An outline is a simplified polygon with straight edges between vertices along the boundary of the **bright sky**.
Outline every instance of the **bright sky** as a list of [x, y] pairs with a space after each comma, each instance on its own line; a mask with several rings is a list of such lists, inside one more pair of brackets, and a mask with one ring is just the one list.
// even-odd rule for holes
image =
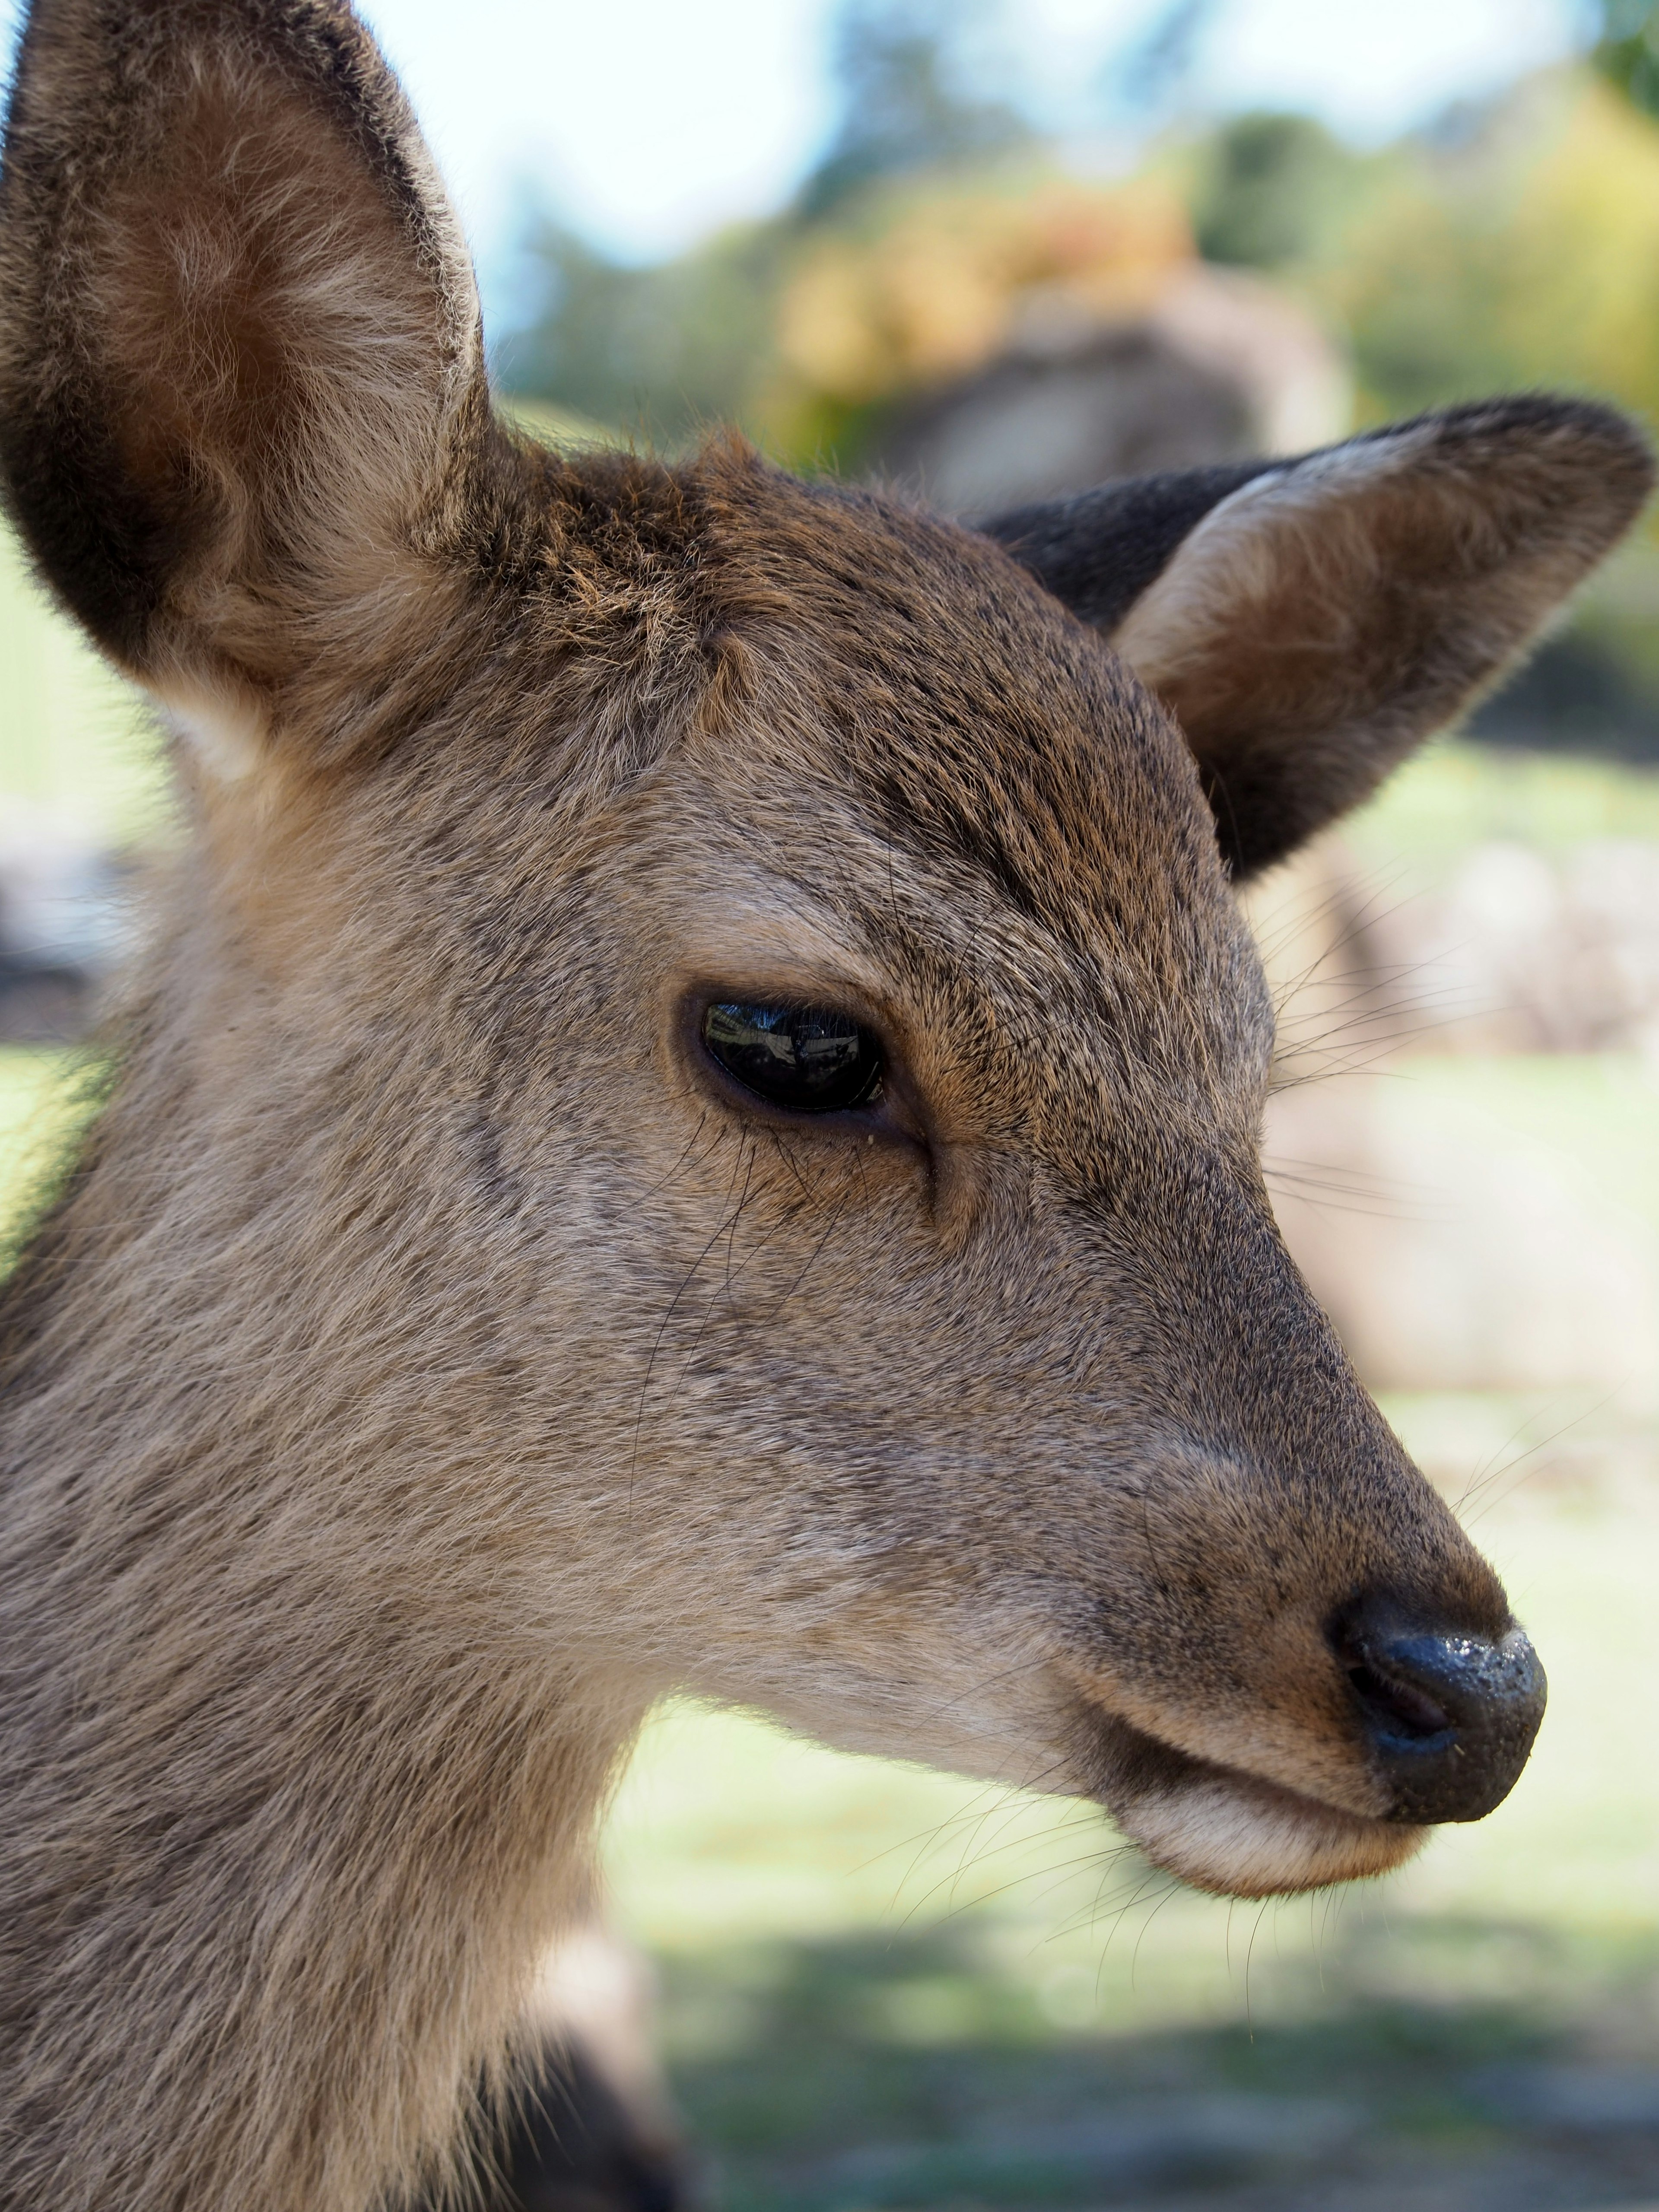
[[[489, 298], [511, 282], [508, 238], [521, 181], [538, 186], [571, 222], [609, 250], [634, 258], [668, 253], [719, 223], [776, 206], [804, 173], [833, 124], [828, 35], [834, 0], [367, 0], [364, 8], [404, 78], [469, 224]], [[1204, 107], [1294, 106], [1310, 109], [1352, 137], [1377, 140], [1568, 51], [1583, 20], [1583, 0], [1220, 0], [1191, 89]], [[1158, 13], [1158, 0], [1005, 0], [1004, 15], [1026, 88], [1055, 120], [1076, 119], [1079, 87]], [[19, 0], [0, 0], [6, 44], [21, 13]]]

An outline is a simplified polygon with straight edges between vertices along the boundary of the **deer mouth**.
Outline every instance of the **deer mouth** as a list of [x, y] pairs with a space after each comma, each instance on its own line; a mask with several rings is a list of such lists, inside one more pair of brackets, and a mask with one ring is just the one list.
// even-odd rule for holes
[[1355, 1814], [1254, 1774], [1188, 1753], [1116, 1717], [1093, 1707], [1086, 1714], [1085, 1774], [1088, 1793], [1103, 1804], [1124, 1834], [1157, 1866], [1200, 1890], [1246, 1899], [1285, 1894], [1383, 1874], [1414, 1855], [1426, 1839], [1428, 1827]]

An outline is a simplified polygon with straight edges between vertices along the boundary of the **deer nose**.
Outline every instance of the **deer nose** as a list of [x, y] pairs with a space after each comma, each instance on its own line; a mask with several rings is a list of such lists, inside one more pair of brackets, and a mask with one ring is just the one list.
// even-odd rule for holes
[[1344, 1621], [1334, 1640], [1376, 1766], [1393, 1792], [1389, 1819], [1417, 1824], [1473, 1821], [1486, 1815], [1507, 1796], [1522, 1770], [1541, 1721], [1547, 1692], [1545, 1674], [1528, 1636], [1516, 1626], [1496, 1638], [1413, 1623], [1388, 1604], [1362, 1604]]

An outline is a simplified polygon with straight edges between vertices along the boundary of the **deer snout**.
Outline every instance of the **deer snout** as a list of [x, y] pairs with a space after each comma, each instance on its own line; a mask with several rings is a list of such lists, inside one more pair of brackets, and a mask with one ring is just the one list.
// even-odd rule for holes
[[1516, 1626], [1495, 1638], [1411, 1620], [1386, 1601], [1362, 1601], [1341, 1622], [1333, 1639], [1345, 1669], [1374, 1764], [1392, 1793], [1389, 1820], [1419, 1825], [1473, 1821], [1485, 1817], [1507, 1796], [1524, 1766], [1544, 1714], [1547, 1690], [1545, 1673], [1526, 1634]]

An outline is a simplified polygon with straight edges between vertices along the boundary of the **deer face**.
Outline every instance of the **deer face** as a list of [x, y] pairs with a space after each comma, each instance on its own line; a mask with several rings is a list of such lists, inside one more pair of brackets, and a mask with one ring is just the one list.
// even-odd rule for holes
[[[342, 843], [385, 938], [364, 1005], [396, 1005], [447, 908], [464, 950], [399, 1046], [420, 1086], [393, 1085], [405, 1127], [429, 1119], [433, 1042], [454, 1054], [438, 1088], [472, 1098], [471, 1154], [419, 1176], [464, 1207], [469, 1243], [442, 1270], [457, 1332], [486, 1310], [519, 1388], [469, 1400], [513, 1480], [520, 1559], [548, 1559], [551, 1587], [577, 1531], [595, 1663], [775, 1710], [829, 1739], [1099, 1796], [1164, 1863], [1211, 1886], [1251, 1892], [1377, 1870], [1413, 1849], [1427, 1819], [1474, 1816], [1507, 1790], [1536, 1725], [1541, 1682], [1497, 1585], [1364, 1395], [1277, 1238], [1255, 1159], [1273, 1024], [1188, 743], [1120, 659], [982, 539], [861, 497], [802, 489], [728, 456], [703, 465], [698, 587], [722, 608], [714, 672], [619, 790], [572, 815], [566, 769], [535, 737], [568, 721], [535, 676], [354, 784], [365, 815]], [[472, 764], [444, 788], [452, 746]]]
[[198, 835], [150, 988], [212, 1175], [191, 1196], [194, 1260], [253, 1332], [304, 1349], [264, 1440], [311, 1454], [304, 1512], [417, 1603], [437, 1572], [447, 1633], [530, 1678], [694, 1688], [767, 1706], [830, 1739], [1099, 1796], [1158, 1862], [1210, 1887], [1255, 1893], [1378, 1870], [1410, 1851], [1426, 1823], [1490, 1810], [1519, 1771], [1541, 1710], [1542, 1679], [1497, 1584], [1369, 1403], [1278, 1240], [1255, 1164], [1272, 1012], [1229, 886], [1352, 801], [1512, 653], [1637, 511], [1648, 462], [1623, 423], [1579, 404], [1529, 400], [1457, 411], [1301, 461], [1127, 486], [966, 532], [872, 497], [795, 484], [731, 449], [678, 470], [538, 454], [491, 423], [465, 265], [396, 91], [356, 25], [334, 10], [220, 5], [116, 16], [67, 3], [37, 13], [19, 83], [3, 210], [0, 415], [13, 508], [59, 594], [179, 729]]

